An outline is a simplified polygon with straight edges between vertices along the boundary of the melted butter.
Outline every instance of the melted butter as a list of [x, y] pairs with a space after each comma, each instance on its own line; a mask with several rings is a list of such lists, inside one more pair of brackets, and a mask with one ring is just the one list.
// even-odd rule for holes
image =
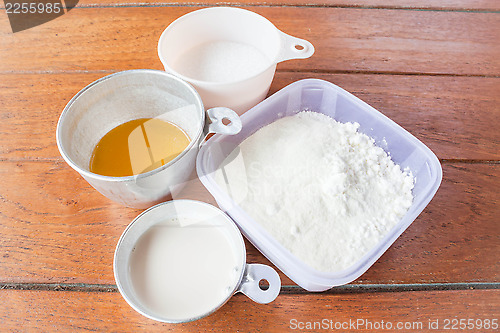
[[172, 123], [155, 118], [142, 118], [129, 121], [114, 128], [101, 138], [94, 150], [90, 162], [90, 171], [102, 175], [118, 177], [135, 175], [153, 170], [167, 163], [172, 160], [182, 152], [189, 144], [190, 140], [187, 134], [180, 128]]

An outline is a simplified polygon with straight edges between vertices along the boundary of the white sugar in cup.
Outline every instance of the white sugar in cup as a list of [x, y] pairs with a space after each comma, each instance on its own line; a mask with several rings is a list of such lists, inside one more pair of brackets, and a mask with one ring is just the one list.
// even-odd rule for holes
[[158, 53], [166, 71], [171, 73], [191, 83], [199, 93], [206, 108], [222, 106], [231, 108], [240, 114], [257, 104], [266, 97], [275, 73], [277, 63], [287, 60], [309, 58], [314, 52], [314, 47], [310, 42], [286, 34], [277, 29], [271, 22], [259, 14], [239, 8], [225, 7], [215, 7], [198, 10], [187, 14], [172, 22], [164, 31], [159, 39]]

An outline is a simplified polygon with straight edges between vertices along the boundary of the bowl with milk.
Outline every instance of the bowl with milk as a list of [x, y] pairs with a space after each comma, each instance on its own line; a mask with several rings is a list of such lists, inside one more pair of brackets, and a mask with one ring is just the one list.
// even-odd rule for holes
[[[141, 214], [125, 229], [117, 245], [114, 258], [114, 273], [118, 288], [123, 297], [137, 312], [156, 321], [174, 323], [188, 322], [200, 319], [214, 312], [230, 299], [233, 294], [240, 292], [259, 303], [269, 303], [277, 297], [281, 287], [279, 275], [272, 267], [259, 264], [247, 264], [245, 245], [241, 234], [232, 220], [216, 207], [199, 201], [187, 200], [172, 200], [152, 207]], [[262, 280], [266, 280], [270, 286], [265, 291], [258, 284]]]

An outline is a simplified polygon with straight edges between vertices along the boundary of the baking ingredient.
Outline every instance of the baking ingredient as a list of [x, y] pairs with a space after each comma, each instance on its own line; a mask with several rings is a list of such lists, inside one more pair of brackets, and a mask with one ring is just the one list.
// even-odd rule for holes
[[153, 170], [169, 162], [181, 153], [189, 144], [190, 140], [186, 133], [179, 127], [172, 123], [156, 118], [142, 118], [129, 121], [114, 128], [102, 137], [93, 152], [90, 162], [90, 171], [102, 175], [119, 177], [124, 176], [130, 176]]
[[223, 83], [234, 82], [248, 78], [259, 73], [269, 67], [271, 63], [269, 59], [258, 49], [250, 44], [228, 41], [215, 41], [198, 45], [184, 53], [173, 65], [173, 69], [183, 75], [196, 80]]
[[231, 196], [233, 200], [282, 245], [302, 261], [316, 270], [327, 272], [339, 271], [348, 268], [379, 243], [384, 236], [396, 225], [411, 205], [413, 199], [411, 191], [414, 183], [411, 173], [402, 171], [381, 148], [376, 146], [373, 139], [357, 131], [359, 123], [340, 123], [322, 113], [302, 112], [295, 115], [280, 119], [262, 128], [246, 139], [224, 161], [215, 176], [216, 182]]
[[135, 246], [130, 258], [130, 266], [131, 279], [134, 290], [143, 305], [158, 316], [172, 320], [183, 320], [195, 318], [206, 314], [220, 305], [231, 295], [241, 275], [241, 264], [237, 259], [237, 252], [232, 243], [225, 223], [218, 223], [216, 218], [206, 221], [200, 221], [181, 218], [164, 221], [152, 227], [142, 235]]

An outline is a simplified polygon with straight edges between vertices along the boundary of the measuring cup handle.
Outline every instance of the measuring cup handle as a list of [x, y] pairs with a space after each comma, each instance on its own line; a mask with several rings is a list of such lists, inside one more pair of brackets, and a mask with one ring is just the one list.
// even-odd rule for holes
[[[209, 135], [215, 133], [223, 134], [228, 135], [232, 135], [236, 134], [240, 132], [242, 128], [241, 120], [236, 112], [228, 108], [224, 107], [215, 107], [207, 110], [207, 114], [209, 121], [204, 129], [204, 133], [205, 137], [203, 139], [199, 144], [200, 148], [206, 141]], [[223, 119], [225, 119], [230, 123], [224, 124]]]
[[[247, 264], [242, 282], [239, 287], [238, 290], [254, 301], [263, 304], [272, 302], [279, 294], [281, 286], [281, 281], [277, 272], [269, 266], [260, 264]], [[259, 285], [260, 280], [268, 280], [269, 286], [267, 290], [262, 290]]]
[[309, 41], [295, 37], [289, 35], [285, 33], [280, 31], [281, 35], [282, 45], [282, 49], [277, 62], [293, 59], [303, 59], [311, 57], [315, 51], [314, 47]]
[[[206, 111], [211, 122], [208, 128], [208, 133], [218, 133], [222, 134], [233, 135], [238, 133], [242, 130], [242, 125], [241, 120], [236, 112], [228, 108], [224, 107], [215, 107]], [[230, 122], [228, 124], [224, 124], [222, 120], [226, 119]]]

